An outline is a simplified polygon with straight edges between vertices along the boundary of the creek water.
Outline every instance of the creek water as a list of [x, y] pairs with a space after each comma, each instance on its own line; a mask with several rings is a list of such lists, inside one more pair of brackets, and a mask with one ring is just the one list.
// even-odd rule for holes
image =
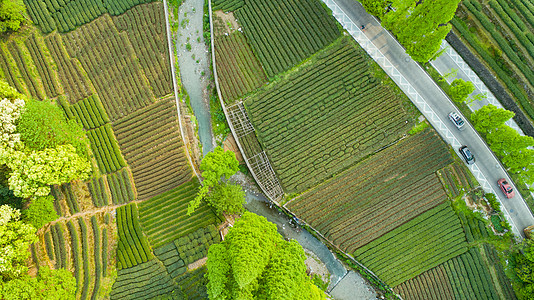
[[[179, 32], [176, 42], [176, 48], [178, 55], [178, 61], [182, 83], [189, 96], [191, 105], [198, 124], [198, 135], [203, 148], [203, 155], [213, 150], [216, 144], [211, 127], [211, 121], [207, 88], [209, 81], [209, 60], [202, 34], [203, 16], [203, 6], [204, 0], [184, 0], [179, 9]], [[337, 289], [342, 288], [347, 296], [338, 296], [334, 298], [341, 300], [358, 299], [374, 299], [376, 295], [372, 289], [358, 274], [348, 271], [336, 258], [325, 245], [308, 232], [292, 224], [292, 220], [272, 205], [262, 193], [256, 191], [242, 174], [236, 174], [232, 180], [242, 184], [246, 191], [246, 209], [257, 214], [265, 217], [271, 222], [276, 224], [279, 232], [284, 238], [297, 240], [302, 246], [315, 254], [324, 264], [331, 275], [329, 289]], [[352, 278], [356, 277], [357, 281], [352, 280], [349, 286], [337, 283], [346, 282], [348, 277]]]
[[198, 135], [202, 148], [202, 152], [203, 156], [214, 149], [215, 143], [212, 131], [209, 104], [209, 96], [207, 88], [209, 82], [210, 66], [209, 54], [206, 48], [203, 36], [203, 0], [186, 0], [181, 5], [179, 9], [179, 26], [178, 35], [176, 41], [176, 50], [182, 83], [189, 97], [191, 106], [198, 125]]

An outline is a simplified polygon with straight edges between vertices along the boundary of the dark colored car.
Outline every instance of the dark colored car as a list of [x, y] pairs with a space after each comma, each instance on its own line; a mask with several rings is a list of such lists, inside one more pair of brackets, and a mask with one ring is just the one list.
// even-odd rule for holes
[[503, 178], [502, 178], [498, 180], [498, 184], [500, 188], [504, 194], [508, 199], [513, 198], [515, 195], [515, 193], [513, 189], [509, 183]]
[[475, 158], [473, 154], [471, 152], [468, 147], [464, 145], [465, 146], [460, 147], [459, 150], [460, 153], [468, 165], [474, 164], [475, 162]]

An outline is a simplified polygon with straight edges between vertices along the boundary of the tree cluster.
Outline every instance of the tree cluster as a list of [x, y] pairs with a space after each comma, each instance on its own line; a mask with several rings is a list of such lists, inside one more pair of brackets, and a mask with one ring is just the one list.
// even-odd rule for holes
[[514, 253], [513, 260], [513, 264], [515, 264], [514, 270], [516, 276], [515, 281], [519, 283], [518, 291], [522, 299], [534, 300], [534, 241], [529, 239], [525, 239], [522, 246], [521, 250]]
[[188, 216], [199, 206], [203, 199], [219, 213], [223, 212], [232, 214], [242, 212], [245, 199], [245, 194], [240, 185], [228, 183], [227, 179], [236, 173], [239, 167], [239, 163], [235, 156], [235, 153], [231, 151], [225, 151], [219, 146], [206, 155], [201, 162], [200, 167], [203, 179], [203, 185], [199, 190], [196, 197], [189, 203], [188, 210]]
[[[1, 192], [6, 196], [0, 204], [13, 204], [20, 209], [23, 205], [17, 205], [18, 198], [29, 203], [28, 208], [23, 214], [26, 220], [38, 228], [58, 217], [52, 209], [53, 197], [47, 197], [50, 192], [50, 185], [61, 184], [74, 180], [87, 178], [91, 170], [91, 166], [87, 160], [88, 141], [81, 126], [73, 120], [68, 121], [59, 107], [49, 102], [30, 99], [18, 92], [4, 81], [0, 80], [0, 182]], [[10, 188], [6, 193], [5, 187]]]
[[21, 27], [25, 20], [26, 8], [24, 4], [23, 0], [0, 0], [0, 34], [9, 31], [16, 31]]
[[207, 288], [209, 298], [213, 300], [232, 299], [279, 299], [304, 300], [325, 299], [324, 293], [317, 288], [306, 273], [305, 256], [303, 249], [295, 240], [289, 242], [284, 240], [277, 232], [276, 225], [267, 221], [264, 217], [246, 211], [230, 230], [222, 243], [213, 245], [208, 249], [207, 272], [208, 281]]
[[419, 62], [426, 62], [432, 59], [438, 55], [441, 43], [451, 29], [451, 25], [447, 23], [454, 17], [455, 12], [460, 0], [429, 0], [421, 1], [399, 0], [386, 1], [384, 0], [363, 0], [362, 4], [368, 12], [382, 19], [382, 25], [393, 33], [401, 44], [406, 48], [406, 52], [415, 60]]
[[504, 124], [515, 115], [513, 112], [503, 109], [497, 108], [496, 106], [489, 104], [471, 114], [471, 120], [476, 130], [480, 133], [485, 136], [488, 144], [492, 150], [501, 160], [507, 168], [509, 172], [519, 174], [524, 181], [529, 185], [534, 183], [534, 150], [527, 148], [534, 146], [534, 138], [520, 135], [517, 131]]
[[467, 81], [467, 82], [462, 79], [456, 78], [458, 79], [453, 80], [449, 88], [449, 94], [454, 102], [461, 103], [467, 100], [467, 98], [475, 89], [475, 88], [472, 82]]

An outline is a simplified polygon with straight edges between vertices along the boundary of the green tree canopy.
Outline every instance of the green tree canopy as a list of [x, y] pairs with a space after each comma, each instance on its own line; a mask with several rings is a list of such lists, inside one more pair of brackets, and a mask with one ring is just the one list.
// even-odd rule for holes
[[72, 145], [68, 144], [59, 146], [55, 148], [48, 148], [42, 151], [34, 151], [28, 154], [20, 151], [6, 152], [2, 153], [2, 149], [0, 149], [0, 164], [6, 164], [11, 171], [8, 179], [8, 183], [15, 196], [23, 198], [29, 198], [35, 196], [45, 196], [49, 194], [50, 190], [49, 185], [60, 184], [66, 183], [76, 179], [86, 179], [91, 171], [91, 165], [83, 158], [79, 156]]
[[9, 300], [72, 300], [76, 299], [75, 295], [76, 287], [76, 281], [73, 275], [66, 269], [50, 270], [46, 265], [39, 268], [38, 276], [33, 278], [25, 274], [19, 278], [0, 283], [0, 299]]
[[[201, 162], [200, 167], [203, 179], [203, 185], [199, 190], [196, 197], [189, 202], [187, 215], [190, 215], [200, 204], [202, 200], [210, 196], [210, 192], [216, 187], [220, 185], [237, 172], [239, 165], [234, 153], [231, 151], [225, 151], [219, 146], [206, 155]], [[238, 194], [229, 192], [236, 192], [236, 188], [226, 188], [226, 190], [218, 190], [218, 196], [222, 196], [224, 191], [228, 195], [232, 195], [232, 198], [228, 198], [228, 205], [225, 204], [219, 208], [215, 208], [219, 210], [223, 211], [227, 208], [232, 207], [236, 204]], [[224, 200], [219, 197], [216, 201], [212, 201], [212, 203], [222, 204], [221, 200]]]
[[53, 204], [54, 200], [53, 196], [49, 195], [48, 196], [44, 196], [32, 198], [29, 207], [23, 211], [22, 210], [23, 219], [25, 222], [30, 224], [37, 229], [39, 229], [46, 224], [58, 218], [58, 216], [54, 208]]
[[381, 17], [385, 14], [387, 7], [389, 3], [385, 0], [362, 0], [360, 1], [359, 1], [368, 13], [376, 16]]
[[24, 4], [23, 0], [0, 0], [0, 33], [3, 33], [7, 31], [15, 31], [19, 29], [23, 23], [25, 19], [26, 8]]
[[475, 88], [472, 82], [467, 81], [467, 82], [462, 79], [456, 78], [451, 84], [449, 90], [450, 95], [453, 101], [459, 103], [466, 101], [467, 97], [475, 90]]
[[223, 242], [219, 244], [213, 245], [209, 248], [207, 264], [208, 272], [207, 276], [208, 280], [207, 288], [210, 299], [307, 299], [325, 299], [324, 294], [314, 285], [306, 274], [305, 255], [301, 246], [295, 241], [287, 242], [277, 233], [276, 225], [268, 222], [265, 218], [246, 211], [230, 230]]
[[[454, 17], [454, 15], [460, 0], [428, 0], [422, 1], [400, 0], [393, 0], [391, 3], [392, 10], [385, 14], [382, 19], [384, 27], [393, 32], [401, 44], [405, 47], [408, 54], [415, 60], [421, 62], [426, 62], [435, 57], [438, 53], [442, 41], [451, 29], [451, 25], [447, 23]], [[369, 1], [380, 7], [379, 1]]]
[[534, 299], [534, 241], [529, 239], [525, 239], [522, 246], [522, 253], [518, 251], [514, 254], [514, 257], [516, 262], [516, 266], [514, 270], [517, 277], [519, 281], [519, 292], [522, 296], [521, 299]]
[[2, 282], [18, 278], [27, 272], [26, 261], [30, 254], [28, 250], [29, 245], [37, 240], [35, 233], [36, 229], [31, 225], [23, 223], [20, 219], [20, 212], [16, 209], [12, 208], [8, 205], [1, 205], [0, 210], [0, 278]]
[[482, 134], [486, 134], [493, 131], [497, 128], [503, 126], [506, 121], [516, 115], [512, 112], [501, 108], [498, 108], [492, 104], [488, 104], [477, 110], [471, 114], [471, 120], [476, 130]]
[[67, 120], [63, 112], [60, 107], [49, 102], [30, 99], [26, 102], [19, 120], [17, 124], [17, 130], [20, 134], [21, 140], [28, 149], [35, 150], [43, 150], [47, 148], [54, 148], [60, 145], [70, 144], [74, 146], [79, 156], [87, 157], [87, 150], [88, 140], [81, 125], [74, 120]]
[[224, 212], [230, 214], [234, 214], [240, 212], [242, 212], [245, 201], [245, 193], [240, 185], [237, 185], [224, 182], [215, 186], [212, 190], [210, 194], [206, 197], [206, 201], [219, 213]]

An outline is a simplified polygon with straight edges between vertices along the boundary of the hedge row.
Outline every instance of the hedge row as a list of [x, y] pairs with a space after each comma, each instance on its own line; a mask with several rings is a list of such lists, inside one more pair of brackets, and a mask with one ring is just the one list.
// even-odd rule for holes
[[133, 203], [117, 208], [117, 223], [119, 239], [117, 251], [118, 263], [118, 269], [126, 268], [130, 268], [147, 261], [153, 257], [148, 242], [141, 229], [139, 223], [137, 207], [135, 203]]
[[50, 260], [53, 260], [54, 258], [54, 247], [52, 243], [52, 239], [50, 231], [46, 231], [44, 235], [45, 245], [46, 251], [48, 256]]
[[105, 178], [101, 176], [102, 177], [94, 178], [90, 181], [89, 180], [88, 186], [94, 206], [99, 207], [101, 207], [109, 205], [110, 201], [109, 200], [109, 195], [107, 191], [106, 183], [105, 182]]
[[128, 203], [136, 199], [135, 197], [131, 178], [126, 168], [124, 168], [117, 172], [107, 175], [107, 179], [111, 194], [112, 201], [114, 205]]
[[483, 221], [478, 219], [471, 215], [466, 216], [463, 212], [459, 212], [458, 215], [460, 219], [465, 232], [467, 241], [471, 243], [474, 241], [483, 239], [487, 237], [492, 234], [491, 229], [488, 228]]
[[64, 214], [64, 213], [61, 206], [60, 201], [61, 200], [63, 196], [60, 190], [60, 186], [58, 185], [54, 185], [52, 186], [51, 187], [51, 193], [54, 198], [54, 208], [56, 212], [60, 217], [65, 215]]
[[76, 286], [79, 290], [80, 287], [81, 279], [81, 264], [79, 254], [80, 245], [79, 244], [79, 240], [78, 236], [77, 231], [71, 219], [69, 222], [67, 222], [67, 226], [70, 234], [71, 240], [71, 244], [73, 260], [74, 270], [74, 276], [76, 280]]
[[8, 43], [8, 48], [23, 79], [29, 92], [32, 97], [39, 100], [43, 100], [44, 98], [43, 92], [42, 92], [40, 87], [36, 81], [29, 73], [29, 68], [25, 61], [20, 48], [18, 44], [14, 41]]
[[503, 265], [500, 258], [498, 253], [493, 245], [488, 244], [484, 244], [483, 247], [486, 254], [487, 260], [495, 269], [498, 279], [498, 283], [501, 287], [506, 299], [514, 300], [517, 299], [516, 295], [513, 288], [510, 280], [507, 276], [503, 268]]
[[153, 1], [154, 0], [60, 0], [24, 0], [31, 18], [34, 24], [41, 26], [41, 30], [45, 33], [49, 33], [57, 29], [61, 32], [67, 32], [92, 21], [105, 13], [112, 15], [121, 15], [132, 7], [142, 3]]
[[88, 234], [86, 224], [83, 218], [78, 218], [81, 234], [82, 244], [82, 248], [83, 268], [84, 272], [83, 285], [81, 295], [81, 299], [83, 300], [87, 299], [89, 290], [90, 279], [89, 262], [89, 257], [88, 253], [89, 249], [88, 238]]
[[161, 2], [154, 2], [150, 4], [136, 6], [113, 20], [118, 30], [127, 32], [129, 39], [138, 58], [142, 68], [156, 97], [161, 97], [172, 92], [172, 82], [170, 61], [166, 37], [165, 20], [163, 5]]
[[106, 277], [107, 275], [107, 271], [108, 259], [107, 255], [108, 251], [108, 232], [107, 228], [103, 228], [102, 231], [102, 250], [101, 254], [102, 266], [102, 276]]
[[32, 34], [25, 40], [25, 44], [30, 54], [38, 72], [46, 94], [48, 98], [52, 98], [56, 97], [59, 93], [59, 87], [54, 76], [49, 64], [48, 63], [43, 54], [43, 52], [37, 41], [36, 37]]
[[206, 287], [207, 281], [205, 274], [208, 272], [205, 266], [186, 273], [182, 276], [176, 279], [179, 285], [180, 285], [183, 291], [187, 295], [187, 299], [208, 299]]
[[236, 9], [240, 8], [245, 5], [245, 1], [243, 0], [214, 0], [213, 3], [213, 10], [222, 10], [225, 12], [238, 10]]
[[209, 226], [202, 228], [197, 229], [196, 231], [180, 238], [174, 241], [175, 245], [180, 257], [184, 260], [185, 264], [190, 264], [202, 258], [207, 256], [209, 246], [216, 243], [220, 243], [220, 234], [215, 225], [211, 224]]
[[100, 230], [98, 226], [98, 222], [96, 217], [94, 214], [91, 219], [93, 234], [94, 251], [95, 273], [95, 282], [94, 287], [91, 298], [93, 300], [98, 299], [98, 293], [100, 288], [102, 273], [102, 267], [101, 254], [102, 250], [100, 242], [101, 242], [100, 237]]
[[19, 77], [14, 73], [14, 69], [9, 62], [11, 61], [11, 59], [7, 57], [6, 53], [4, 53], [3, 47], [0, 47], [0, 68], [3, 72], [4, 74], [3, 79], [8, 82], [10, 86], [15, 87], [16, 90], [22, 92], [23, 94], [25, 90], [19, 81], [17, 77]]
[[110, 122], [110, 120], [100, 100], [96, 94], [93, 95], [76, 103], [65, 108], [66, 113], [69, 118], [78, 120], [79, 123], [83, 125], [85, 129], [94, 129], [103, 125]]
[[77, 198], [72, 190], [72, 186], [71, 183], [67, 183], [60, 186], [61, 193], [62, 192], [65, 196], [66, 202], [69, 209], [71, 215], [76, 213], [80, 211]]
[[121, 153], [118, 145], [113, 133], [110, 122], [105, 125], [92, 130], [87, 131], [91, 146], [101, 173], [109, 173], [114, 172], [126, 166], [126, 163]]
[[90, 88], [90, 84], [83, 75], [80, 67], [74, 60], [70, 58], [63, 46], [61, 37], [57, 34], [52, 34], [45, 37], [45, 42], [50, 52], [50, 53], [56, 64], [58, 72], [63, 88], [65, 94], [69, 100], [70, 103], [74, 103], [90, 96], [92, 92]]
[[[56, 255], [55, 257], [56, 259], [56, 269], [61, 268], [67, 268], [67, 255], [65, 247], [65, 242], [63, 229], [60, 223], [56, 223], [55, 225], [51, 226], [52, 233], [54, 240], [54, 251]], [[56, 243], [57, 240], [57, 245]]]

